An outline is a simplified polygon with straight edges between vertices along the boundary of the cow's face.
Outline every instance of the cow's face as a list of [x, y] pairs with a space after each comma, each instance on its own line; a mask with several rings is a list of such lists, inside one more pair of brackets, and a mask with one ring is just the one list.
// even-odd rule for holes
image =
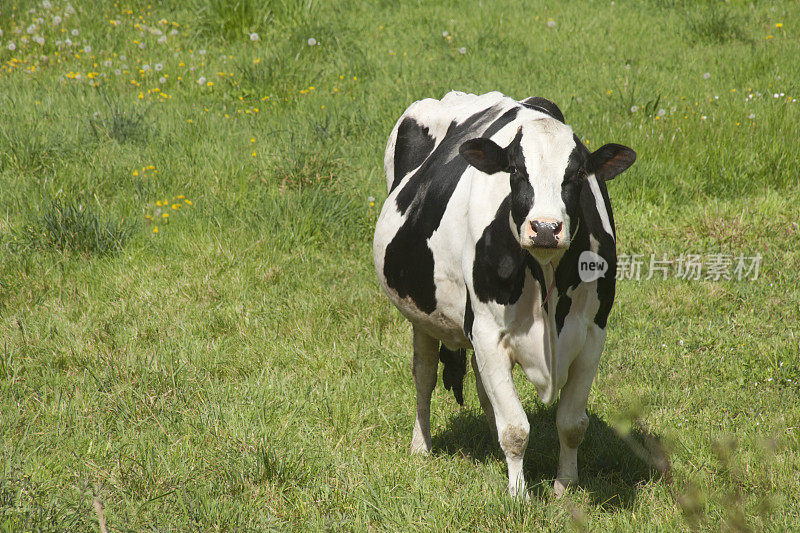
[[593, 174], [600, 180], [609, 180], [625, 170], [635, 161], [636, 153], [623, 145], [607, 144], [591, 154], [577, 139], [570, 128], [557, 120], [548, 118], [528, 122], [521, 126], [512, 142], [503, 149], [488, 138], [471, 139], [461, 145], [460, 154], [477, 169], [488, 174], [507, 173], [510, 178], [511, 194], [510, 226], [521, 247], [527, 250], [543, 265], [558, 260], [570, 245], [572, 235], [577, 229], [580, 191], [589, 176]]

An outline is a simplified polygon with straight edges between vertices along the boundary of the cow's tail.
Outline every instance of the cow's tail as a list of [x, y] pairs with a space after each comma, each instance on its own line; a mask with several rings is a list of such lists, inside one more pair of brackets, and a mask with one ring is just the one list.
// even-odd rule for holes
[[442, 343], [439, 351], [439, 359], [444, 365], [442, 377], [443, 383], [447, 390], [451, 390], [455, 398], [459, 405], [464, 405], [463, 396], [463, 380], [466, 373], [466, 349], [450, 350]]

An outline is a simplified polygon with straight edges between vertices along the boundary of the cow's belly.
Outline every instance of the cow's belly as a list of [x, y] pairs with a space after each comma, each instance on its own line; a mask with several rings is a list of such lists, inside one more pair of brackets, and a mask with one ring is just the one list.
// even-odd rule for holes
[[[407, 319], [427, 333], [443, 342], [449, 349], [472, 348], [463, 330], [466, 299], [466, 288], [462, 268], [462, 249], [467, 239], [466, 216], [466, 199], [469, 185], [466, 180], [461, 180], [450, 199], [438, 227], [424, 244], [433, 253], [433, 286], [435, 290], [435, 308], [431, 313], [421, 309], [412, 297], [400, 295], [388, 282], [384, 273], [386, 250], [396, 235], [396, 230], [406, 221], [396, 208], [394, 199], [400, 190], [394, 190], [387, 200], [377, 223], [373, 247], [373, 259], [381, 286], [390, 300]], [[404, 261], [414, 262], [415, 257], [406, 257]]]
[[519, 312], [532, 318], [528, 321], [520, 321], [504, 335], [502, 341], [514, 361], [520, 365], [527, 378], [532, 382], [542, 402], [549, 404], [554, 401], [567, 380], [570, 366], [576, 357], [580, 355], [586, 343], [588, 331], [595, 327], [593, 320], [599, 306], [596, 290], [596, 282], [580, 284], [575, 290], [569, 293], [572, 303], [560, 333], [556, 336], [555, 301], [550, 307], [550, 313], [546, 315], [541, 306], [541, 296], [538, 283], [529, 275], [523, 294], [517, 306]]

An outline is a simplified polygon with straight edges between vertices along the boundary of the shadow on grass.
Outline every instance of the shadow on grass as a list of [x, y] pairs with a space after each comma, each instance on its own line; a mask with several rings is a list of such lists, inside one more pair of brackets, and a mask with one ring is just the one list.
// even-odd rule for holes
[[[634, 426], [629, 434], [621, 434], [596, 415], [589, 413], [590, 422], [583, 442], [579, 448], [578, 459], [581, 488], [588, 492], [593, 504], [606, 511], [631, 508], [640, 485], [659, 479], [669, 480], [669, 465], [667, 455], [659, 437]], [[556, 406], [541, 406], [528, 413], [531, 428], [524, 469], [526, 481], [532, 492], [532, 496], [543, 500], [547, 499], [557, 472], [559, 445], [555, 422]], [[504, 455], [494, 437], [483, 413], [464, 410], [450, 420], [445, 430], [433, 436], [433, 453], [437, 455], [448, 454], [464, 455], [480, 462], [491, 460], [504, 461]]]

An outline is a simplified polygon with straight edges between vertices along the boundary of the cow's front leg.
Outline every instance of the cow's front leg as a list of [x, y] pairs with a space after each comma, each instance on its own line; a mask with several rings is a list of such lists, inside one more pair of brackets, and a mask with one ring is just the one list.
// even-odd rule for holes
[[[528, 419], [519, 398], [512, 376], [513, 364], [505, 348], [498, 342], [474, 342], [476, 361], [479, 377], [492, 408], [499, 442], [507, 460], [509, 481], [508, 488], [512, 496], [525, 496], [525, 482], [523, 472], [523, 460], [528, 441], [530, 427]], [[493, 334], [476, 335], [476, 338], [497, 339], [497, 331]]]
[[560, 445], [559, 463], [557, 478], [554, 484], [554, 490], [558, 496], [562, 495], [568, 487], [578, 485], [577, 449], [583, 439], [589, 420], [586, 412], [586, 408], [591, 387], [605, 340], [605, 331], [593, 324], [587, 334], [584, 347], [570, 366], [568, 379], [561, 390], [556, 419]]
[[474, 351], [471, 360], [472, 365], [475, 376], [477, 394], [482, 408], [486, 417], [494, 437], [497, 438], [495, 420], [495, 418], [492, 405], [485, 390], [477, 363], [476, 357]]
[[431, 397], [437, 381], [438, 355], [439, 341], [423, 332], [418, 327], [414, 326], [413, 331], [413, 355], [412, 370], [416, 391], [416, 417], [411, 444], [411, 453], [429, 454], [431, 450], [430, 409]]

